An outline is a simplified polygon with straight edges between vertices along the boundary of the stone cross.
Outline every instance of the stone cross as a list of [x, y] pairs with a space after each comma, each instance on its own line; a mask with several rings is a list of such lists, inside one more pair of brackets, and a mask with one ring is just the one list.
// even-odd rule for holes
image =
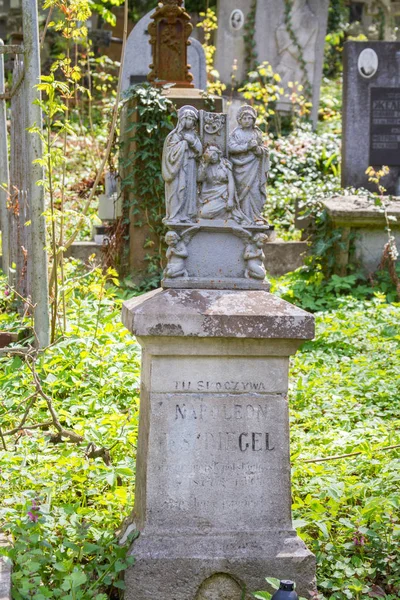
[[184, 0], [162, 0], [151, 17], [152, 21], [148, 28], [152, 50], [153, 63], [149, 66], [151, 70], [147, 80], [156, 84], [175, 83], [175, 87], [188, 88], [193, 88], [193, 76], [189, 71], [187, 56], [187, 48], [190, 43], [188, 39], [193, 28], [190, 20], [190, 16], [182, 6]]

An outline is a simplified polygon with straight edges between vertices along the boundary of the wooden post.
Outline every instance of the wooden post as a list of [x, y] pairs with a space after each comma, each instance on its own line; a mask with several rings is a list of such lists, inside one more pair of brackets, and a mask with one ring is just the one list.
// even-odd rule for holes
[[[0, 97], [0, 185], [9, 189], [9, 178], [8, 155], [7, 135], [6, 112], [6, 103], [5, 99]], [[8, 278], [9, 273], [9, 234], [7, 206], [8, 193], [0, 186], [0, 227], [2, 234], [2, 269]], [[0, 55], [0, 95], [5, 95], [4, 69], [4, 61], [3, 52]], [[4, 47], [4, 42], [0, 38], [0, 47]]]
[[[35, 306], [34, 313], [34, 324], [39, 346], [43, 347], [48, 345], [50, 337], [48, 294], [48, 262], [46, 250], [46, 230], [44, 212], [45, 208], [43, 187], [36, 185], [38, 181], [43, 179], [43, 167], [33, 161], [42, 158], [42, 142], [38, 134], [28, 134], [27, 150], [28, 190], [32, 214], [31, 235], [31, 257], [33, 268], [32, 291], [32, 298]], [[42, 117], [41, 108], [34, 101], [40, 99], [40, 94], [35, 86], [40, 82], [40, 49], [38, 25], [38, 13], [37, 0], [22, 0], [23, 29], [25, 53], [25, 75], [24, 82], [27, 123], [28, 127], [36, 126], [42, 129]]]
[[[9, 279], [21, 298], [26, 298], [32, 300], [32, 273], [33, 267], [31, 257], [31, 224], [32, 217], [28, 191], [28, 180], [29, 168], [26, 150], [32, 136], [26, 131], [27, 127], [25, 109], [26, 104], [23, 86], [18, 86], [11, 98], [10, 123], [11, 123], [9, 193], [9, 205], [8, 214], [10, 249], [10, 264], [15, 265], [15, 271]], [[18, 56], [14, 59], [13, 82], [13, 89], [17, 86], [24, 73], [23, 59]]]

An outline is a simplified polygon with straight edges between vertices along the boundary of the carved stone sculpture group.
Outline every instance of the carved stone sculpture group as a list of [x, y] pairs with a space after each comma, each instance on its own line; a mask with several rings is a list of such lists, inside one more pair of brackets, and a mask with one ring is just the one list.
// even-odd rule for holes
[[245, 105], [240, 108], [237, 115], [238, 126], [228, 135], [226, 129], [227, 115], [203, 112], [199, 115], [197, 109], [191, 106], [183, 106], [178, 113], [178, 124], [165, 140], [162, 162], [162, 173], [165, 183], [166, 216], [164, 221], [171, 230], [166, 235], [168, 265], [164, 272], [165, 279], [187, 278], [186, 260], [189, 254], [187, 246], [193, 236], [206, 225], [220, 227], [227, 226], [235, 235], [241, 237], [245, 243], [242, 258], [244, 266], [244, 278], [262, 281], [265, 277], [263, 246], [267, 238], [265, 232], [269, 227], [262, 214], [266, 199], [266, 186], [269, 167], [269, 152], [263, 141], [261, 130], [256, 125], [256, 113], [252, 106]]
[[198, 112], [194, 107], [185, 106], [180, 109], [178, 116], [178, 125], [166, 138], [163, 153], [162, 172], [165, 183], [166, 209], [166, 223], [193, 223], [201, 219], [231, 219], [242, 225], [265, 225], [262, 212], [266, 199], [266, 185], [269, 166], [268, 149], [263, 143], [261, 130], [255, 125], [257, 112], [250, 106], [245, 105], [239, 109], [237, 117], [238, 125], [229, 137], [228, 145], [229, 159], [223, 156], [223, 149], [216, 143], [210, 143], [204, 148], [197, 131]]

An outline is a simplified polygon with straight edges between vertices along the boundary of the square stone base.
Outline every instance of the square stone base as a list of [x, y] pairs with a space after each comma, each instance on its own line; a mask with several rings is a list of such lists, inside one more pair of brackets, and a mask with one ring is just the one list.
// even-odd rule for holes
[[153, 535], [149, 537], [143, 534], [135, 541], [130, 552], [136, 559], [135, 564], [125, 572], [126, 591], [124, 596], [125, 600], [254, 600], [253, 592], [269, 590], [265, 577], [296, 580], [298, 594], [309, 599], [315, 590], [315, 558], [293, 531], [285, 533], [290, 537], [283, 537], [275, 543], [271, 542], [271, 532], [256, 532], [230, 535], [225, 533], [210, 535]]

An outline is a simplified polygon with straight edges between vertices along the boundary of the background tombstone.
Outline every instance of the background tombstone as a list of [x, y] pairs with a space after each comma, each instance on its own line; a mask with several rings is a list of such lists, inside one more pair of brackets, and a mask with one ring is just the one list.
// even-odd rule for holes
[[[255, 38], [258, 63], [268, 61], [276, 72], [280, 74], [284, 83], [297, 80], [312, 92], [312, 118], [315, 124], [318, 117], [318, 110], [323, 61], [324, 44], [326, 32], [329, 0], [294, 0], [291, 11], [291, 29], [289, 33], [285, 19], [285, 0], [258, 0], [255, 18], [255, 32], [248, 32]], [[232, 64], [237, 59], [237, 80], [242, 81], [246, 74], [246, 62], [244, 36], [247, 32], [244, 24], [249, 12], [251, 4], [250, 0], [218, 0], [218, 20], [219, 26], [216, 39], [216, 68], [220, 74], [222, 81], [228, 85], [231, 83]], [[299, 45], [302, 49], [303, 66], [299, 58]], [[284, 110], [287, 106], [287, 101], [281, 101], [280, 108]], [[296, 43], [291, 39], [294, 34]]]
[[[151, 10], [135, 25], [127, 40], [124, 65], [122, 76], [122, 91], [126, 90], [129, 86], [133, 84], [147, 81], [147, 76], [150, 71], [149, 65], [151, 64], [152, 60], [151, 46], [149, 42], [150, 38], [148, 31], [148, 27], [151, 22], [151, 16], [155, 10]], [[199, 41], [191, 37], [188, 41], [192, 42], [188, 48], [188, 61], [193, 78], [195, 88], [200, 89], [205, 89], [207, 81], [205, 55], [202, 46]]]
[[400, 42], [363, 42], [351, 41], [345, 43], [343, 75], [343, 135], [342, 158], [342, 187], [364, 188], [377, 192], [377, 184], [370, 183], [365, 172], [369, 165], [377, 167], [388, 164], [391, 173], [381, 181], [389, 194], [399, 194], [400, 184]]

